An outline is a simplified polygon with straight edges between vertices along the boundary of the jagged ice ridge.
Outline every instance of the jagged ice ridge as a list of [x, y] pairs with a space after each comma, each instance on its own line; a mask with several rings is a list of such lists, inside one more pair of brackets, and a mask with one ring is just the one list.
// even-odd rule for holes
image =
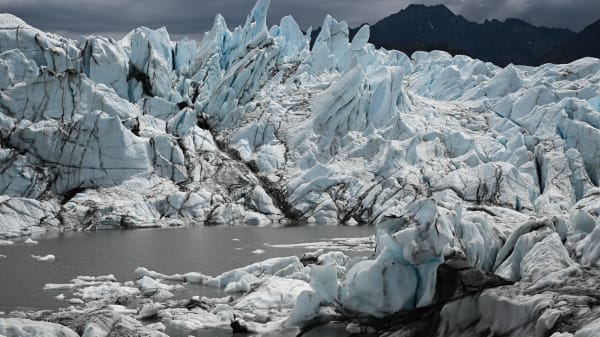
[[564, 65], [498, 67], [481, 61], [437, 51], [415, 53], [410, 57], [400, 52], [376, 49], [368, 43], [369, 28], [365, 25], [350, 42], [347, 24], [327, 16], [313, 48], [292, 17], [284, 17], [278, 26], [266, 27], [267, 0], [259, 0], [244, 25], [230, 31], [221, 15], [199, 43], [189, 40], [171, 41], [166, 29], [137, 28], [120, 41], [93, 35], [77, 42], [35, 29], [12, 15], [0, 14], [0, 240], [46, 230], [155, 227], [203, 223], [266, 225], [296, 221], [311, 223], [376, 224], [376, 258], [354, 264], [342, 273], [334, 266], [313, 268], [308, 276], [312, 288], [301, 293], [287, 323], [302, 325], [328, 306], [379, 317], [436, 303], [437, 268], [449, 257], [462, 256], [469, 267], [495, 273], [516, 283], [448, 302], [440, 312], [439, 336], [479, 336], [491, 331], [502, 336], [591, 336], [600, 322], [597, 305], [588, 294], [597, 290], [600, 246], [600, 59], [586, 58]]

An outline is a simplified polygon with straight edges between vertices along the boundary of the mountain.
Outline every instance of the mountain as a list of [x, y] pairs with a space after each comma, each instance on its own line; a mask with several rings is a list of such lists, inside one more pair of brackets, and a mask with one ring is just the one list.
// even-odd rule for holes
[[[427, 6], [413, 4], [395, 14], [389, 16], [371, 26], [371, 37], [369, 41], [377, 47], [400, 50], [410, 55], [415, 51], [443, 50], [453, 54], [463, 54], [502, 66], [506, 66], [510, 63], [524, 65], [538, 65], [541, 58], [556, 48], [562, 43], [574, 37], [575, 33], [567, 29], [537, 27], [518, 19], [508, 19], [504, 21], [493, 20], [480, 23], [471, 22], [459, 15], [455, 14], [444, 5]], [[351, 36], [358, 31], [358, 27], [351, 30]], [[317, 29], [313, 37], [318, 33]]]
[[569, 39], [561, 43], [553, 49], [547, 54], [542, 57], [539, 63], [568, 63], [583, 57], [589, 56], [593, 57], [600, 58], [600, 19], [584, 28], [585, 29]]

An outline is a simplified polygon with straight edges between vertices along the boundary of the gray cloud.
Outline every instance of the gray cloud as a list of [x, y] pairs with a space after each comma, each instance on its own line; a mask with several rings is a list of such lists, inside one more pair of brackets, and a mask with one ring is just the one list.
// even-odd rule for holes
[[[214, 17], [218, 13], [222, 13], [231, 28], [242, 23], [254, 4], [254, 0], [134, 0], [130, 1], [112, 0], [0, 0], [0, 11], [14, 14], [42, 30], [58, 32], [74, 37], [91, 34], [109, 35], [119, 37], [134, 28], [142, 25], [154, 28], [165, 26], [176, 39], [186, 35], [197, 39], [211, 27]], [[269, 24], [275, 24], [285, 15], [292, 14], [304, 29], [310, 26], [319, 26], [326, 14], [348, 21], [352, 27], [364, 22], [373, 23], [404, 8], [410, 3], [438, 4], [443, 3], [456, 13], [465, 16], [467, 19], [480, 22], [487, 18], [505, 19], [511, 17], [516, 17], [537, 25], [568, 28], [575, 30], [580, 30], [600, 16], [600, 1], [594, 0], [303, 0], [272, 0], [269, 16]]]

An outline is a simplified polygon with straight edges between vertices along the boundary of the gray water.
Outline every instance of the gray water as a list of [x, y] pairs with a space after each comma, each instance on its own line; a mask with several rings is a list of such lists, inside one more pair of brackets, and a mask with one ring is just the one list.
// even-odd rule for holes
[[[184, 273], [194, 271], [214, 276], [223, 272], [272, 257], [298, 255], [308, 251], [304, 248], [275, 248], [265, 244], [288, 244], [320, 241], [338, 237], [365, 237], [373, 234], [373, 227], [322, 226], [312, 227], [296, 227], [266, 228], [248, 227], [197, 227], [173, 229], [56, 233], [49, 237], [37, 238], [39, 245], [16, 244], [11, 246], [0, 246], [0, 255], [8, 256], [0, 260], [0, 311], [55, 309], [69, 305], [54, 298], [58, 293], [42, 290], [45, 283], [66, 283], [80, 275], [94, 276], [112, 274], [121, 282], [135, 279], [134, 270], [140, 266], [166, 274]], [[43, 262], [32, 259], [29, 255], [43, 255], [52, 254], [56, 256], [56, 262]], [[207, 295], [220, 295], [202, 292], [219, 290], [193, 288], [189, 291]], [[266, 250], [261, 255], [250, 253], [257, 249]], [[367, 254], [349, 252], [348, 255]]]

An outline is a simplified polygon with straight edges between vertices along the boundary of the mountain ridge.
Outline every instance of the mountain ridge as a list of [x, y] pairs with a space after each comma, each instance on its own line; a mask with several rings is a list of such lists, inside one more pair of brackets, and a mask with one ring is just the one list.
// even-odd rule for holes
[[[587, 28], [580, 32], [574, 32], [568, 29], [536, 26], [517, 18], [508, 18], [502, 21], [496, 19], [486, 20], [481, 23], [470, 21], [461, 15], [455, 14], [445, 5], [435, 5], [411, 4], [405, 8], [382, 19], [370, 26], [371, 35], [369, 41], [377, 47], [402, 51], [409, 55], [416, 51], [443, 50], [453, 55], [462, 54], [504, 67], [510, 64], [536, 66], [546, 63], [568, 63], [585, 56], [600, 57], [600, 52], [591, 48], [583, 49], [577, 45], [593, 46], [598, 33], [590, 33]], [[365, 23], [349, 30], [351, 39]], [[312, 32], [313, 42], [320, 31], [318, 27]]]

